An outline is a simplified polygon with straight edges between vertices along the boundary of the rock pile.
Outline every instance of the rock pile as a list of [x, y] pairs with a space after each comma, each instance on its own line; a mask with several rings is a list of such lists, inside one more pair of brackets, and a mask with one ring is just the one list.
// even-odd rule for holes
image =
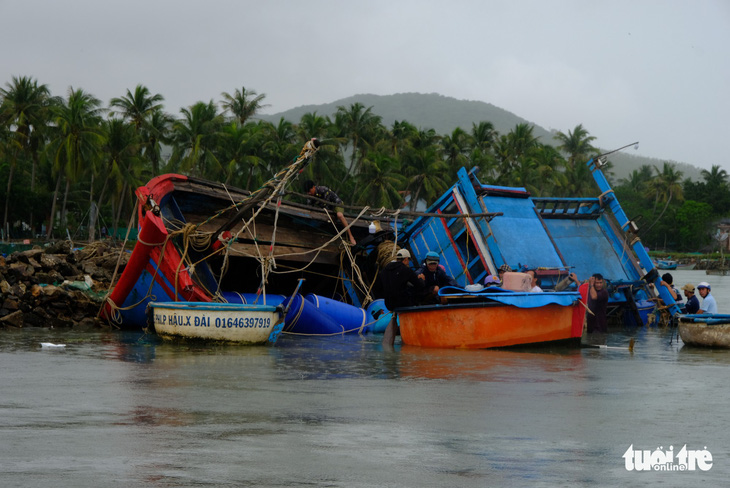
[[11, 327], [61, 327], [88, 328], [105, 326], [97, 316], [110, 285], [115, 270], [119, 261], [117, 273], [121, 273], [128, 259], [129, 254], [104, 242], [96, 242], [77, 250], [72, 250], [68, 242], [56, 242], [43, 247], [37, 246], [30, 250], [15, 252], [7, 257], [0, 256], [0, 328]]

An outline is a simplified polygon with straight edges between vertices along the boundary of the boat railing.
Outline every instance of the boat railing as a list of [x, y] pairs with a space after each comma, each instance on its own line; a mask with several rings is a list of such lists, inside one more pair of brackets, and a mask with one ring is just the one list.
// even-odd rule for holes
[[594, 219], [601, 215], [601, 209], [598, 198], [537, 198], [533, 197], [533, 202], [538, 213], [544, 218]]

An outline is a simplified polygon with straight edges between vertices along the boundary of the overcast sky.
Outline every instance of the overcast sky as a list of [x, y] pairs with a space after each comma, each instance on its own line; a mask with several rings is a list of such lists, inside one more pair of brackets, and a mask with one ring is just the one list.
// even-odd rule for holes
[[177, 116], [180, 108], [200, 101], [221, 100], [220, 94], [244, 87], [266, 95], [266, 113], [275, 113], [302, 105], [326, 103], [356, 94], [437, 93], [455, 98], [489, 102], [548, 129], [567, 131], [582, 123], [602, 148], [615, 148], [639, 139], [640, 147], [635, 154], [690, 163], [706, 169], [717, 163], [730, 172], [730, 0], [533, 0], [459, 0], [439, 1], [417, 0], [254, 0], [207, 1], [175, 0], [0, 0], [0, 61], [0, 85], [5, 86], [15, 76], [30, 76], [49, 86], [53, 94], [66, 97], [69, 86], [85, 89], [106, 103], [140, 83], [165, 97], [165, 110]]

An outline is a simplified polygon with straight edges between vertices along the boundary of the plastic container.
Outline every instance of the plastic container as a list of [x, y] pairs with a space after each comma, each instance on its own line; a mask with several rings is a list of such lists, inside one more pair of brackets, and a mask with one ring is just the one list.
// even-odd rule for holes
[[309, 294], [305, 298], [316, 306], [318, 310], [327, 315], [337, 324], [343, 328], [346, 333], [353, 333], [364, 332], [364, 328], [366, 323], [366, 311], [361, 308], [339, 301], [313, 294]]
[[[319, 310], [315, 304], [308, 300], [304, 299], [301, 294], [296, 294], [293, 299], [290, 307], [285, 319], [284, 332], [308, 335], [326, 335], [341, 334], [345, 332], [345, 328], [339, 325], [328, 315]], [[285, 307], [288, 305], [289, 297], [283, 303]]]
[[529, 292], [532, 288], [532, 280], [530, 275], [526, 273], [512, 272], [504, 272], [502, 288], [513, 291], [522, 292]]

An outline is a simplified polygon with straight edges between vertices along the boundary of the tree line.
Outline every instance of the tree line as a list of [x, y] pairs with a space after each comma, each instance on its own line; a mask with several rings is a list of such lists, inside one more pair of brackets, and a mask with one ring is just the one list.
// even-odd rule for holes
[[[304, 142], [315, 136], [322, 144], [315, 163], [308, 166], [301, 177], [331, 188], [349, 204], [393, 208], [409, 205], [413, 211], [420, 200], [430, 204], [455, 182], [457, 169], [479, 167], [479, 178], [483, 183], [524, 187], [535, 196], [594, 197], [597, 189], [584, 162], [600, 152], [591, 144], [596, 139], [580, 124], [567, 133], [557, 132], [552, 146], [533, 135], [533, 126], [520, 123], [506, 134], [500, 134], [489, 121], [474, 122], [470, 130], [458, 128], [445, 135], [403, 120], [386, 127], [379, 116], [360, 103], [338, 107], [333, 117], [306, 112], [297, 124], [283, 119], [274, 124], [255, 118], [264, 106], [265, 95], [243, 87], [222, 94], [219, 101], [197, 102], [173, 116], [165, 111], [162, 94], [153, 94], [142, 84], [105, 104], [84, 89], [70, 87], [65, 97], [53, 96], [48, 87], [32, 77], [14, 77], [0, 91], [0, 188], [5, 188], [2, 236], [16, 238], [43, 234], [47, 240], [83, 230], [83, 238], [95, 239], [100, 227], [124, 228], [135, 207], [134, 190], [156, 175], [173, 172], [196, 176], [247, 189], [256, 189], [297, 156]], [[730, 210], [728, 174], [717, 166], [703, 173], [704, 182], [692, 182], [666, 162], [662, 168], [645, 166], [626, 179], [615, 183], [614, 188], [628, 214], [643, 217], [642, 241], [656, 247], [667, 245], [694, 250], [711, 242], [711, 224]], [[604, 168], [610, 181], [610, 161]]]

